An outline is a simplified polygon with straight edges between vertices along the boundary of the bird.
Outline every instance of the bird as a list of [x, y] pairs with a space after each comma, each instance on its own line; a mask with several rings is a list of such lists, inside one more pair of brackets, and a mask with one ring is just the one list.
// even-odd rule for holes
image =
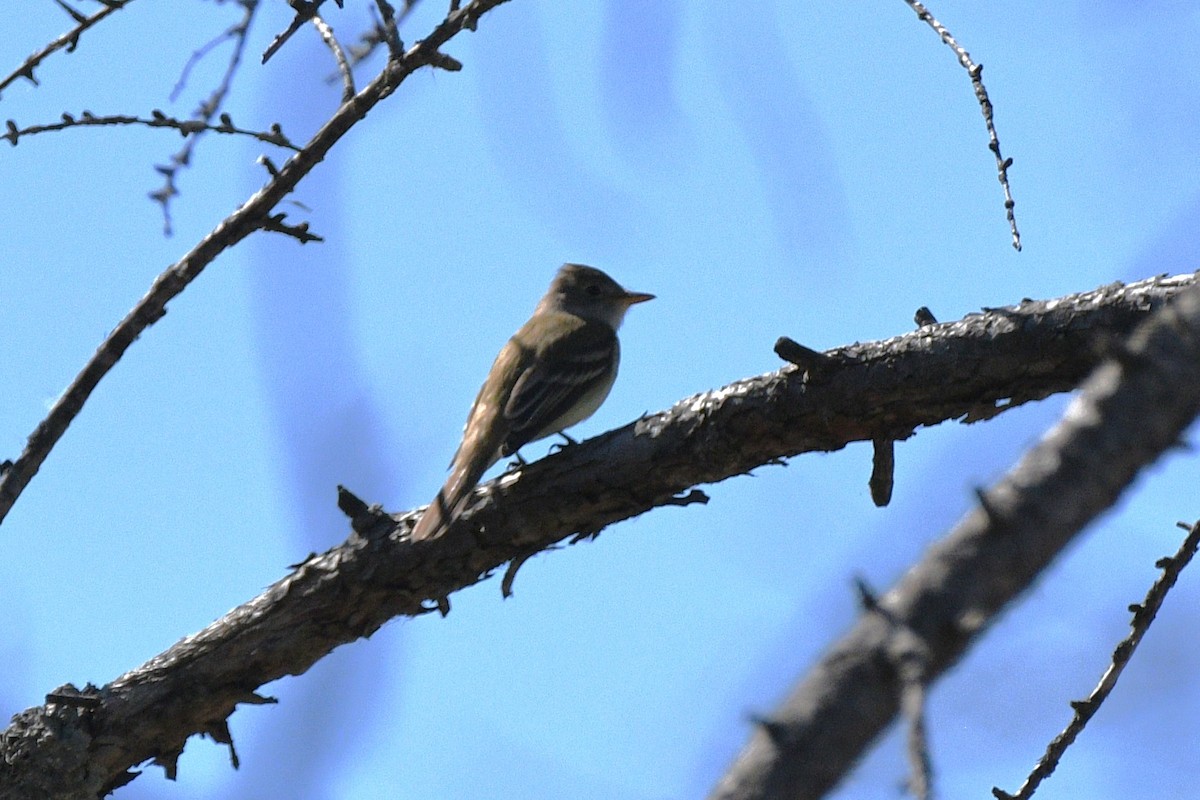
[[566, 263], [558, 271], [528, 321], [508, 340], [497, 356], [469, 412], [461, 442], [450, 464], [450, 476], [411, 531], [411, 540], [419, 541], [439, 535], [466, 508], [472, 491], [486, 471], [500, 459], [516, 454], [523, 445], [560, 433], [567, 428], [590, 417], [606, 399], [617, 376], [620, 354], [617, 332], [630, 306], [653, 299], [655, 295], [628, 291], [601, 270], [581, 264]]

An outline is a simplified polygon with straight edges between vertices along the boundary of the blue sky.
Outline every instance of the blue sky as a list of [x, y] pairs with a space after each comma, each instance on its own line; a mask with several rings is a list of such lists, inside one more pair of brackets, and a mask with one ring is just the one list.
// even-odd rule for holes
[[[981, 117], [964, 71], [903, 3], [831, 5], [612, 0], [594, 5], [512, 0], [445, 49], [465, 64], [461, 74], [421, 72], [359, 125], [283, 207], [327, 239], [319, 245], [262, 234], [216, 260], [106, 378], [0, 529], [0, 599], [9, 613], [0, 646], [0, 702], [13, 714], [64, 682], [104, 684], [261, 591], [306, 554], [341, 542], [348, 528], [333, 504], [336, 483], [395, 510], [426, 503], [440, 485], [470, 401], [500, 344], [527, 316], [560, 262], [581, 260], [658, 299], [628, 315], [620, 379], [604, 408], [573, 432], [588, 437], [696, 392], [779, 367], [770, 345], [783, 333], [818, 349], [906, 332], [919, 305], [947, 321], [979, 308], [1195, 268], [1200, 244], [1200, 162], [1195, 149], [1200, 13], [1192, 3], [946, 3], [932, 9], [985, 68], [1026, 250], [1013, 253]], [[969, 506], [972, 487], [997, 478], [1062, 411], [1062, 397], [977, 425], [942, 424], [898, 445], [895, 498], [886, 510], [870, 505], [866, 444], [711, 486], [708, 506], [662, 509], [610, 529], [596, 541], [532, 559], [503, 603], [496, 579], [456, 595], [450, 617], [394, 621], [369, 640], [343, 647], [306, 674], [265, 687], [281, 705], [240, 710], [230, 720], [243, 768], [234, 773], [221, 746], [192, 739], [172, 784], [155, 767], [116, 796], [127, 798], [673, 798], [702, 797], [747, 737], [746, 715], [766, 711], [856, 616], [853, 576], [884, 589]], [[166, 130], [102, 129], [43, 135], [0, 148], [0, 310], [6, 329], [0, 356], [0, 457], [11, 457], [90, 353], [157, 275], [263, 182], [259, 144], [225, 137], [204, 140], [173, 204], [175, 236], [162, 237], [160, 209], [145, 198], [180, 139]], [[988, 634], [930, 696], [932, 743], [942, 797], [985, 796], [993, 784], [1012, 790], [1096, 679], [1155, 573], [1153, 561], [1178, 547], [1174, 521], [1195, 519], [1195, 457], [1179, 452], [1153, 468]], [[1200, 740], [1194, 633], [1200, 581], [1186, 572], [1118, 689], [1039, 796], [1157, 798], [1191, 795]], [[74, 112], [188, 114], [217, 79], [225, 49], [199, 65], [178, 102], [167, 99], [189, 53], [238, 18], [231, 3], [134, 3], [38, 71], [40, 88], [21, 82], [0, 96], [0, 117], [31, 125]], [[337, 104], [329, 54], [307, 27], [265, 68], [256, 57], [288, 19], [285, 4], [267, 2], [229, 107], [236, 123], [306, 137]], [[16, 4], [0, 52], [4, 71], [66, 28], [66, 17], [48, 0]], [[893, 798], [907, 770], [895, 732], [865, 759], [836, 797]], [[365, 25], [365, 2], [327, 18], [345, 42]], [[445, 8], [425, 0], [402, 32], [410, 40], [428, 30]]]

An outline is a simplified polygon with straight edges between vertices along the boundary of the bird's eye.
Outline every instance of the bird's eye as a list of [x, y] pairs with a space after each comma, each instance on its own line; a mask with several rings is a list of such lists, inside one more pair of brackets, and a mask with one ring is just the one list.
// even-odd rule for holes
[[597, 284], [589, 284], [586, 289], [587, 294], [592, 297], [596, 297], [600, 296], [601, 292], [601, 287]]

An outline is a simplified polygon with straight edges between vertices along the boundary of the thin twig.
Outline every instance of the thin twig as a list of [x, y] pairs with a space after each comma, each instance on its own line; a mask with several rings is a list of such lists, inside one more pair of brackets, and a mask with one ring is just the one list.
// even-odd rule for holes
[[[360, 35], [357, 43], [352, 45], [348, 48], [348, 58], [349, 64], [352, 70], [372, 55], [379, 45], [385, 41], [386, 33], [381, 22], [376, 19], [371, 28]], [[338, 73], [334, 72], [326, 77], [326, 83], [332, 83], [340, 79]]]
[[416, 69], [437, 65], [444, 56], [438, 49], [463, 30], [472, 30], [481, 15], [509, 0], [475, 0], [465, 8], [446, 17], [429, 35], [409, 49], [400, 61], [390, 61], [383, 71], [356, 95], [353, 103], [342, 104], [316, 134], [297, 154], [287, 161], [269, 182], [208, 234], [183, 257], [157, 277], [149, 291], [115, 327], [30, 436], [21, 455], [0, 478], [0, 523], [18, 498], [99, 383], [141, 333], [165, 314], [167, 303], [184, 290], [218, 255], [242, 241], [250, 234], [271, 224], [270, 215], [278, 203], [295, 189], [296, 185], [324, 159], [331, 147], [381, 101], [392, 94]]
[[927, 686], [930, 679], [930, 647], [920, 634], [879, 601], [878, 595], [861, 576], [855, 579], [855, 588], [864, 611], [886, 622], [888, 642], [884, 650], [898, 680], [899, 708], [909, 724], [906, 751], [910, 767], [909, 790], [919, 800], [930, 800], [933, 796], [933, 772], [926, 721]]
[[[222, 41], [233, 40], [234, 47], [219, 84], [197, 108], [193, 113], [193, 119], [207, 123], [219, 112], [232, 86], [233, 79], [241, 62], [245, 48], [251, 23], [259, 7], [259, 0], [239, 0], [245, 13], [242, 19], [192, 54], [185, 66], [171, 94], [172, 101], [181, 92], [194, 65]], [[172, 235], [172, 220], [170, 210], [170, 200], [179, 194], [176, 182], [179, 172], [191, 162], [193, 153], [204, 131], [202, 130], [188, 137], [180, 149], [171, 156], [167, 165], [157, 165], [156, 169], [164, 178], [164, 184], [156, 190], [148, 195], [162, 206], [164, 236]]]
[[[399, 21], [391, 4], [386, 0], [374, 0], [381, 16], [383, 39], [389, 49], [390, 57], [394, 59], [402, 57], [403, 51], [403, 45], [399, 37], [398, 29]], [[401, 17], [407, 14], [411, 10], [412, 2], [406, 2]]]
[[315, 17], [319, 12], [320, 7], [325, 0], [289, 0], [289, 4], [294, 9], [295, 15], [287, 28], [279, 34], [275, 38], [264, 52], [260, 63], [265, 64], [303, 25]]
[[1160, 559], [1155, 565], [1163, 572], [1151, 587], [1142, 603], [1129, 606], [1133, 616], [1130, 633], [1115, 649], [1109, 666], [1086, 700], [1071, 702], [1074, 713], [1072, 720], [1049, 744], [1046, 751], [1016, 794], [1010, 794], [995, 786], [991, 791], [998, 800], [1028, 800], [1035, 792], [1042, 781], [1053, 773], [1066, 751], [1073, 743], [1115, 687], [1118, 680], [1154, 619], [1167, 595], [1200, 546], [1200, 520], [1192, 524], [1178, 523], [1179, 527], [1190, 531], [1174, 556]]
[[81, 19], [77, 11], [70, 14], [77, 24], [71, 30], [55, 39], [31, 55], [15, 70], [0, 80], [0, 93], [20, 78], [24, 78], [35, 85], [39, 85], [34, 73], [35, 69], [48, 57], [58, 51], [73, 52], [77, 46], [82, 33], [112, 14], [128, 5], [133, 0], [104, 0], [103, 7], [91, 15]]
[[[403, 0], [403, 7], [398, 14], [396, 14], [395, 19], [397, 26], [403, 23], [407, 18], [411, 12], [420, 1], [421, 0]], [[450, 13], [459, 10], [456, 8], [450, 8]]]
[[72, 7], [62, 0], [54, 0], [54, 2], [78, 24], [87, 21], [87, 16]]
[[59, 122], [20, 127], [12, 120], [7, 120], [5, 132], [0, 135], [0, 140], [7, 141], [15, 147], [21, 137], [82, 127], [103, 126], [143, 126], [155, 128], [170, 128], [178, 131], [185, 137], [204, 132], [246, 136], [273, 145], [298, 152], [300, 148], [284, 135], [279, 125], [275, 123], [268, 132], [237, 127], [227, 115], [222, 115], [219, 125], [195, 119], [183, 120], [165, 115], [162, 111], [154, 109], [149, 117], [125, 115], [109, 115], [97, 116], [85, 110], [78, 117], [64, 112]]
[[[403, 51], [403, 44], [398, 35], [399, 27], [420, 0], [405, 0], [403, 7], [399, 13], [394, 14], [394, 24], [390, 26], [395, 34], [394, 42], [390, 37], [389, 26], [385, 20], [376, 15], [376, 6], [368, 6], [373, 20], [371, 27], [360, 35], [358, 42], [348, 48], [348, 58], [351, 69], [355, 68], [370, 57], [380, 45], [387, 43], [391, 52], [395, 53], [397, 49]], [[326, 77], [326, 82], [332, 83], [339, 79], [335, 73]], [[452, 7], [451, 11], [458, 10]]]
[[342, 102], [348, 102], [356, 93], [353, 74], [344, 51], [341, 45], [336, 38], [332, 29], [322, 17], [315, 15], [312, 19], [313, 24], [320, 34], [322, 39], [331, 51], [335, 59], [343, 84]]
[[312, 242], [323, 242], [325, 238], [311, 232], [306, 221], [295, 225], [285, 222], [286, 214], [282, 212], [268, 216], [261, 226], [264, 231], [280, 233], [294, 238], [301, 244]]
[[1006, 215], [1010, 226], [1013, 248], [1019, 252], [1022, 248], [1021, 240], [1015, 218], [1015, 202], [1012, 195], [1007, 171], [1014, 161], [1010, 158], [1006, 159], [1002, 156], [993, 118], [993, 108], [981, 78], [983, 65], [974, 63], [969, 54], [919, 0], [904, 0], [915, 11], [919, 19], [925, 22], [938, 34], [942, 41], [954, 51], [960, 64], [967, 70], [984, 117], [989, 137], [989, 148], [994, 154], [998, 170], [998, 178], [1004, 191]]
[[920, 657], [905, 656], [900, 666], [901, 688], [900, 708], [909, 725], [906, 749], [910, 770], [909, 789], [918, 800], [930, 800], [934, 797], [933, 768], [928, 739], [928, 730], [926, 722], [927, 674], [928, 654], [926, 648]]
[[204, 58], [221, 44], [237, 35], [242, 23], [231, 26], [191, 53], [169, 95], [169, 100], [174, 103], [184, 90], [190, 77], [192, 71]]

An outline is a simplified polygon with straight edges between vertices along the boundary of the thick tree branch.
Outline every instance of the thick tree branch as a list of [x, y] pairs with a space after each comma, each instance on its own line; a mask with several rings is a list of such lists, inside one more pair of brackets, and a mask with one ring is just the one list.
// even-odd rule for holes
[[902, 677], [889, 653], [896, 628], [913, 632], [922, 640], [929, 658], [926, 676], [931, 681], [951, 667], [1001, 610], [1019, 594], [1092, 519], [1111, 506], [1139, 472], [1177, 442], [1200, 408], [1200, 288], [1192, 287], [1144, 324], [1093, 373], [1060, 422], [998, 484], [980, 495], [982, 501], [878, 602], [886, 614], [867, 614], [827, 653], [753, 737], [711, 795], [714, 800], [818, 799], [834, 786], [896, 715], [901, 703]]
[[216, 257], [257, 230], [271, 226], [271, 212], [326, 155], [332, 146], [378, 103], [393, 93], [410, 74], [424, 66], [446, 67], [453, 61], [438, 49], [464, 29], [473, 29], [481, 15], [508, 0], [476, 0], [449, 14], [428, 37], [409, 48], [401, 58], [390, 59], [382, 72], [354, 97], [342, 105], [302, 149], [273, 174], [270, 181], [200, 241], [191, 251], [157, 277], [149, 291], [114, 329], [54, 405], [49, 414], [32, 433], [22, 454], [0, 476], [0, 523], [101, 380], [142, 332], [165, 314], [167, 303], [184, 290]]
[[[187, 738], [199, 732], [228, 738], [225, 720], [239, 703], [262, 702], [255, 689], [286, 674], [300, 674], [337, 646], [370, 635], [391, 617], [449, 610], [448, 595], [486, 578], [508, 561], [595, 534], [608, 525], [662, 505], [679, 504], [679, 494], [698, 484], [715, 482], [806, 451], [838, 449], [851, 442], [907, 438], [917, 427], [963, 417], [995, 415], [997, 400], [1011, 405], [1072, 388], [1097, 363], [1096, 338], [1121, 336], [1169, 298], [1195, 282], [1192, 275], [1114, 286], [1057, 300], [991, 311], [886, 340], [828, 351], [832, 365], [818, 381], [806, 381], [794, 366], [686, 399], [670, 409], [559, 452], [479, 488], [476, 506], [439, 537], [414, 544], [406, 538], [416, 512], [392, 516], [343, 492], [340, 505], [351, 516], [354, 532], [344, 544], [310, 558], [258, 597], [104, 687], [84, 689], [85, 702], [55, 702], [20, 713], [0, 739], [0, 800], [27, 796], [84, 797], [128, 779], [128, 769], [151, 758], [171, 769]], [[959, 628], [930, 631], [908, 590], [883, 599], [890, 613], [930, 640], [934, 676], [948, 664], [947, 647], [962, 649], [966, 641]], [[861, 687], [894, 712], [894, 680], [881, 662], [882, 688]], [[982, 584], [972, 591], [1013, 594], [1024, 585], [1019, 571], [995, 576], [1004, 591]], [[968, 596], [968, 609], [986, 608], [995, 598]], [[997, 489], [994, 503], [1007, 511], [1008, 494]], [[75, 696], [72, 687], [61, 687], [58, 696]]]

